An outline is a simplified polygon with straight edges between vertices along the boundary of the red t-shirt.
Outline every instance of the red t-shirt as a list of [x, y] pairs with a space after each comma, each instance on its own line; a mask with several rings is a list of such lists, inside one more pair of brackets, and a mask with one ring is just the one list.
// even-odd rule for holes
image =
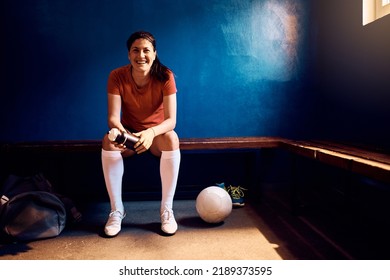
[[117, 68], [109, 74], [107, 88], [108, 94], [120, 95], [122, 100], [121, 111], [122, 109], [121, 121], [124, 126], [135, 131], [140, 131], [159, 124], [164, 120], [163, 97], [177, 92], [176, 85], [173, 73], [169, 70], [169, 79], [165, 82], [161, 82], [153, 78], [150, 83], [141, 89], [138, 89], [131, 75], [131, 64]]

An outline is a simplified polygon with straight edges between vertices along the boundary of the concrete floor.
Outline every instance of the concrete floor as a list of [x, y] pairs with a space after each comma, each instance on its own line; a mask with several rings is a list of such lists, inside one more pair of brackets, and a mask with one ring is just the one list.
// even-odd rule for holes
[[196, 211], [194, 200], [176, 200], [174, 205], [175, 215], [179, 225], [179, 231], [174, 236], [166, 236], [161, 233], [159, 215], [159, 201], [132, 201], [124, 203], [128, 216], [124, 219], [121, 233], [116, 238], [106, 238], [102, 232], [110, 206], [107, 202], [92, 203], [87, 205], [83, 210], [83, 221], [76, 225], [66, 227], [64, 231], [58, 237], [26, 243], [0, 244], [0, 260], [176, 260], [282, 260], [317, 259], [344, 259], [345, 257], [323, 240], [301, 225], [296, 218], [287, 214], [282, 215], [270, 207], [267, 203], [247, 202], [246, 207], [234, 209], [229, 217], [221, 224], [208, 224], [201, 220]]

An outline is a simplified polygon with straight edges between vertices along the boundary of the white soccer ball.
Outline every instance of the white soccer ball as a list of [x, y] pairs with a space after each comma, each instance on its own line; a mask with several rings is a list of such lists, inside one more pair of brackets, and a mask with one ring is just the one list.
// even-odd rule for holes
[[201, 191], [198, 195], [196, 199], [196, 209], [198, 213], [202, 220], [209, 223], [219, 223], [225, 220], [229, 216], [232, 211], [232, 200], [230, 196], [227, 191], [220, 187], [214, 186], [209, 186]]

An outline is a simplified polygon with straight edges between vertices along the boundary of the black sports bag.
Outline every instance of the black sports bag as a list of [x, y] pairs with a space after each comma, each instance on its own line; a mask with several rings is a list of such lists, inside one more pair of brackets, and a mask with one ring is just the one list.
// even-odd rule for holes
[[0, 210], [0, 232], [4, 237], [13, 241], [30, 241], [58, 236], [65, 227], [67, 222], [80, 222], [81, 216], [71, 199], [58, 194], [54, 192], [50, 183], [41, 172], [32, 176], [28, 176], [24, 177], [15, 175], [9, 175], [2, 188], [0, 194], [1, 199]]
[[64, 205], [60, 199], [55, 195], [51, 193], [43, 191], [28, 191], [19, 194], [7, 200], [7, 196], [1, 196], [2, 204], [0, 207], [0, 226], [2, 231], [11, 239], [18, 241], [30, 241], [58, 236], [66, 226], [66, 210]]

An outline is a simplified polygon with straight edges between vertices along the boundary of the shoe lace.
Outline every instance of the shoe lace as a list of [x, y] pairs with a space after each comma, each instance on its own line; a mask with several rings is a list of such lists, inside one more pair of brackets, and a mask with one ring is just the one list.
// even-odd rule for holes
[[[117, 217], [124, 218], [126, 214], [121, 212], [122, 211], [116, 210], [112, 211], [111, 211], [109, 215], [109, 217], [114, 217], [114, 215]], [[114, 214], [118, 213], [119, 215], [119, 216]]]
[[235, 199], [238, 199], [245, 196], [244, 191], [248, 190], [240, 186], [234, 186], [230, 185], [227, 189], [228, 193]]
[[164, 209], [161, 214], [161, 216], [164, 222], [170, 221], [174, 216], [173, 213], [173, 211], [168, 209]]

